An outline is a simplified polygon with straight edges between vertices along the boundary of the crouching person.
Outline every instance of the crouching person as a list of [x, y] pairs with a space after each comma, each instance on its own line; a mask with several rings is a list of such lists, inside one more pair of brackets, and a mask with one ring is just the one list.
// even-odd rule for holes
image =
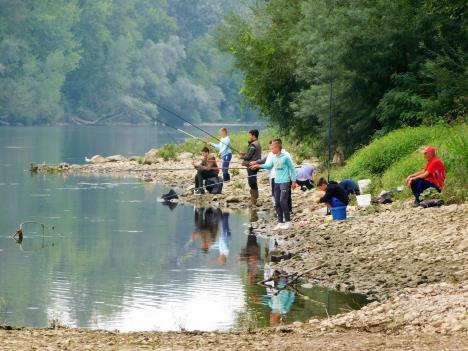
[[297, 188], [296, 177], [296, 171], [290, 157], [283, 153], [282, 152], [282, 143], [275, 139], [272, 144], [272, 151], [274, 156], [268, 163], [261, 165], [256, 164], [251, 166], [251, 169], [256, 169], [260, 168], [270, 170], [274, 168], [275, 172], [275, 180], [274, 184], [275, 188], [274, 192], [275, 200], [275, 204], [278, 222], [277, 226], [274, 228], [275, 230], [284, 229], [291, 229], [291, 215], [289, 203], [290, 200], [291, 190]]
[[423, 153], [427, 163], [424, 169], [411, 175], [406, 178], [406, 183], [411, 189], [415, 198], [414, 207], [418, 206], [421, 201], [420, 196], [426, 189], [433, 188], [440, 192], [442, 191], [446, 175], [444, 163], [436, 156], [436, 149], [431, 146], [427, 146], [420, 152]]
[[322, 196], [317, 199], [317, 203], [322, 203], [326, 204], [328, 208], [340, 207], [347, 206], [349, 202], [349, 197], [347, 191], [341, 186], [337, 182], [333, 181], [328, 182], [324, 178], [320, 178], [318, 182], [317, 187], [322, 191], [326, 193]]
[[195, 184], [194, 195], [200, 195], [205, 193], [204, 186], [204, 180], [210, 178], [217, 177], [219, 173], [219, 169], [215, 157], [209, 154], [209, 149], [206, 147], [204, 147], [201, 152], [203, 158], [199, 164], [196, 164], [194, 160], [192, 163], [194, 167], [197, 171], [195, 178]]

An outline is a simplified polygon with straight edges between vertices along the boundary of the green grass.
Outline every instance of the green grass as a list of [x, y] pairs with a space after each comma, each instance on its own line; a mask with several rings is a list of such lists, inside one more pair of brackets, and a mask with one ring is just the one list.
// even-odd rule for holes
[[[404, 184], [406, 176], [423, 168], [425, 164], [423, 156], [415, 151], [426, 145], [436, 146], [438, 155], [445, 164], [447, 172], [447, 178], [442, 197], [448, 202], [465, 202], [468, 194], [467, 174], [468, 160], [468, 128], [466, 124], [455, 126], [439, 125], [432, 127], [404, 128], [377, 139], [355, 153], [348, 161], [345, 167], [334, 172], [333, 176], [340, 179], [347, 178], [359, 179], [366, 178], [371, 178], [373, 182], [372, 190], [376, 193], [383, 189], [387, 190]], [[403, 197], [411, 195], [409, 190], [405, 189]]]

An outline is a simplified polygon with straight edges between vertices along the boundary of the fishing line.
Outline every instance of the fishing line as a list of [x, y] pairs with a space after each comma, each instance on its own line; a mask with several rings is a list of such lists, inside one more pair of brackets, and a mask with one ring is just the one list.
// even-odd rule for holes
[[205, 130], [192, 123], [177, 113], [156, 102], [145, 97], [139, 96], [138, 97], [151, 103], [152, 103], [168, 113], [176, 117], [192, 126], [197, 129], [201, 131], [209, 136], [231, 148], [234, 151], [239, 152], [238, 150], [232, 147], [232, 145], [227, 145], [224, 143], [217, 137]]

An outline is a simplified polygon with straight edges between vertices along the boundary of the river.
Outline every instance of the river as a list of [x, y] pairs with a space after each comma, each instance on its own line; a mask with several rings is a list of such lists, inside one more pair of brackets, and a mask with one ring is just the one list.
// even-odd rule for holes
[[[360, 307], [365, 301], [361, 296], [343, 294], [320, 288], [301, 287], [297, 290], [273, 291], [255, 283], [263, 279], [270, 241], [248, 234], [249, 215], [245, 213], [229, 213], [214, 209], [197, 209], [187, 206], [168, 207], [157, 201], [160, 195], [169, 189], [161, 185], [146, 183], [130, 178], [45, 176], [31, 175], [28, 170], [31, 162], [57, 163], [63, 161], [70, 163], [83, 163], [86, 156], [120, 154], [127, 156], [140, 155], [153, 147], [184, 139], [182, 134], [150, 127], [0, 127], [0, 324], [43, 328], [55, 322], [71, 327], [128, 331], [159, 330], [225, 330], [255, 326], [267, 326], [334, 314], [347, 309]], [[24, 238], [20, 244], [11, 237], [22, 222], [38, 222], [23, 224]]]

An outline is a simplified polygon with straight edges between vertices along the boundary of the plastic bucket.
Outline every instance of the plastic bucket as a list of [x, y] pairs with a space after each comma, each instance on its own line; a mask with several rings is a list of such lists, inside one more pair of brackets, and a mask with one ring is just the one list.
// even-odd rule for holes
[[371, 205], [371, 196], [370, 194], [366, 194], [364, 195], [357, 195], [356, 198], [358, 206], [363, 207], [367, 207]]
[[337, 220], [335, 221], [341, 220], [345, 220], [346, 218], [346, 214], [347, 206], [343, 206], [341, 207], [337, 207], [331, 208], [331, 213], [333, 220]]

